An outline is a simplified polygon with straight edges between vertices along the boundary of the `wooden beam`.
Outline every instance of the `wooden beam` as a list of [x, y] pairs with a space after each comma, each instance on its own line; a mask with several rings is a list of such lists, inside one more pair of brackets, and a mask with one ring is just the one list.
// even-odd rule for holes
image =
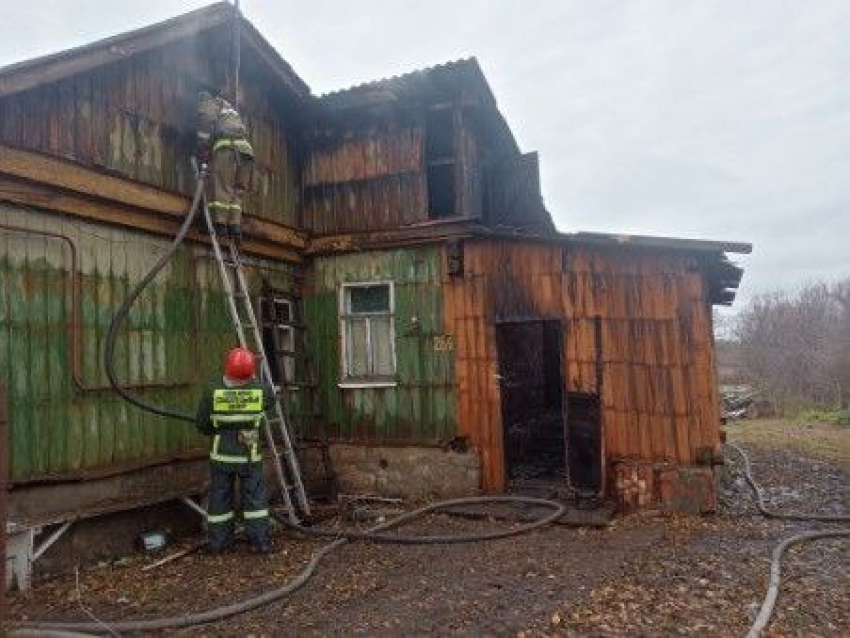
[[165, 458], [155, 465], [156, 459], [149, 459], [147, 467], [119, 467], [120, 472], [105, 473], [102, 477], [83, 476], [84, 480], [54, 483], [37, 483], [30, 485], [19, 485], [9, 493], [9, 517], [18, 524], [40, 526], [148, 506], [184, 496], [203, 493], [207, 487], [209, 460], [200, 457], [207, 455], [202, 451], [184, 454], [185, 459]]
[[[88, 198], [95, 198], [153, 212], [181, 220], [192, 204], [188, 197], [134, 181], [108, 174], [65, 160], [26, 150], [0, 145], [0, 174], [84, 195]], [[286, 226], [246, 214], [244, 229], [246, 235], [269, 242], [281, 244], [284, 250], [295, 251], [303, 250], [307, 244], [305, 234]]]
[[37, 182], [43, 184], [86, 194], [96, 193], [99, 198], [171, 215], [184, 215], [189, 207], [188, 198], [133, 181], [105, 174], [69, 161], [21, 149], [0, 145], [0, 173]]
[[[171, 238], [177, 233], [181, 219], [170, 217], [125, 205], [108, 203], [71, 192], [60, 190], [50, 186], [6, 177], [0, 174], [0, 201], [6, 201], [25, 206], [52, 211], [98, 223], [106, 223]], [[300, 250], [293, 249], [290, 245], [278, 243], [267, 239], [246, 236], [242, 246], [244, 253], [297, 264], [303, 261]], [[187, 238], [198, 243], [210, 244], [206, 234], [198, 231], [190, 231]]]
[[428, 221], [398, 229], [383, 231], [325, 235], [311, 238], [307, 250], [308, 255], [349, 252], [373, 248], [385, 248], [436, 242], [448, 239], [456, 239], [474, 236], [480, 232], [480, 227], [475, 218], [459, 218], [451, 220]]

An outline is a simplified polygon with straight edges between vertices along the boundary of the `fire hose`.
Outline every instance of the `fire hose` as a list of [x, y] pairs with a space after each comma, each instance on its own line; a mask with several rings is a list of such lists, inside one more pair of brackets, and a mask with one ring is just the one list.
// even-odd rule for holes
[[[757, 616], [747, 634], [747, 638], [759, 638], [769, 624], [781, 587], [781, 559], [786, 550], [794, 545], [820, 539], [850, 537], [850, 527], [818, 531], [808, 531], [795, 534], [782, 540], [772, 551], [768, 589]], [[850, 523], [850, 515], [829, 515], [798, 513], [785, 513], [770, 509], [765, 503], [762, 489], [753, 477], [749, 457], [741, 447], [731, 443], [726, 445], [737, 452], [743, 460], [745, 479], [756, 497], [756, 507], [763, 516], [776, 519], [798, 521], [814, 521], [830, 523]]]
[[[153, 631], [186, 627], [218, 621], [276, 601], [298, 590], [310, 580], [322, 559], [345, 543], [355, 540], [401, 544], [442, 544], [480, 542], [524, 534], [553, 523], [565, 514], [565, 505], [554, 501], [520, 496], [496, 496], [463, 498], [434, 503], [411, 511], [363, 532], [341, 532], [284, 523], [290, 528], [307, 535], [335, 539], [313, 555], [304, 570], [286, 584], [240, 602], [186, 615], [131, 621], [109, 622], [59, 622], [29, 621], [10, 624], [11, 629], [43, 631], [102, 632], [105, 627], [120, 632]], [[429, 513], [460, 505], [487, 504], [494, 503], [519, 503], [552, 509], [550, 515], [512, 529], [466, 535], [410, 535], [390, 534], [385, 532]], [[104, 360], [107, 376], [113, 388], [123, 399], [141, 409], [157, 415], [194, 423], [192, 416], [150, 404], [129, 393], [118, 380], [115, 368], [115, 345], [119, 329], [126, 319], [133, 304], [150, 283], [172, 258], [183, 242], [194, 221], [203, 199], [206, 169], [202, 166], [190, 210], [170, 246], [146, 275], [130, 292], [113, 317], [106, 339]], [[844, 529], [799, 533], [783, 540], [773, 551], [769, 587], [759, 613], [748, 634], [748, 638], [758, 637], [768, 624], [773, 611], [781, 583], [780, 564], [783, 553], [792, 545], [821, 538], [850, 536], [850, 529]], [[760, 487], [752, 475], [749, 459], [741, 448], [733, 444], [727, 444], [742, 456], [746, 481], [754, 492], [758, 511], [766, 517], [787, 520], [850, 523], [850, 515], [835, 516], [777, 512], [767, 507]]]
[[[545, 499], [517, 496], [491, 496], [462, 498], [432, 503], [403, 514], [364, 532], [328, 530], [290, 523], [282, 517], [278, 518], [288, 527], [305, 535], [334, 539], [314, 553], [304, 569], [294, 578], [285, 584], [239, 602], [185, 615], [129, 621], [68, 622], [36, 620], [9, 624], [11, 629], [44, 632], [86, 632], [101, 633], [105, 630], [117, 632], [135, 632], [174, 629], [215, 622], [276, 601], [298, 590], [310, 580], [321, 560], [333, 551], [349, 541], [364, 540], [372, 542], [402, 544], [451, 544], [488, 541], [525, 534], [553, 523], [563, 516], [566, 510], [563, 504]], [[549, 514], [531, 522], [509, 529], [466, 535], [404, 535], [386, 532], [430, 513], [458, 506], [500, 503], [522, 504], [550, 509]], [[190, 209], [177, 234], [165, 252], [143, 278], [129, 293], [113, 317], [106, 338], [104, 361], [107, 376], [113, 388], [124, 400], [143, 410], [161, 416], [194, 423], [192, 416], [148, 403], [130, 393], [122, 386], [115, 369], [115, 346], [118, 333], [134, 303], [156, 276], [170, 261], [185, 239], [203, 202], [206, 166], [202, 166]]]
[[[295, 577], [285, 584], [239, 602], [185, 615], [130, 621], [66, 622], [29, 621], [10, 624], [10, 628], [34, 631], [61, 631], [101, 633], [106, 629], [115, 632], [139, 632], [181, 628], [214, 622], [255, 609], [278, 600], [298, 590], [310, 580], [322, 559], [336, 549], [353, 539], [377, 540], [383, 542], [395, 542], [405, 544], [440, 544], [477, 542], [520, 535], [553, 523], [565, 513], [565, 505], [550, 500], [516, 496], [495, 496], [462, 498], [433, 503], [406, 513], [361, 533], [325, 532], [318, 534], [319, 530], [289, 525], [307, 534], [338, 537], [314, 553], [305, 568]], [[381, 533], [436, 511], [462, 505], [487, 504], [493, 503], [517, 503], [545, 507], [553, 510], [550, 514], [535, 521], [510, 529], [469, 535], [405, 536]]]

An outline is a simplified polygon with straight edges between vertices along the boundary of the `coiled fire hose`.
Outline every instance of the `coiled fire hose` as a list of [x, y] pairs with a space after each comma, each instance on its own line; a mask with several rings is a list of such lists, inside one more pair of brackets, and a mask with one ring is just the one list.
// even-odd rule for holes
[[[756, 618], [747, 634], [747, 638], [759, 638], [769, 624], [781, 586], [781, 560], [785, 551], [793, 545], [825, 538], [833, 538], [850, 537], [850, 527], [830, 530], [801, 532], [782, 540], [772, 551], [768, 589]], [[802, 521], [814, 521], [830, 523], [850, 523], [850, 515], [829, 515], [779, 512], [768, 508], [764, 500], [763, 491], [752, 475], [750, 460], [744, 450], [735, 444], [727, 443], [727, 447], [736, 451], [743, 460], [745, 479], [755, 495], [757, 509], [765, 517], [785, 520]]]

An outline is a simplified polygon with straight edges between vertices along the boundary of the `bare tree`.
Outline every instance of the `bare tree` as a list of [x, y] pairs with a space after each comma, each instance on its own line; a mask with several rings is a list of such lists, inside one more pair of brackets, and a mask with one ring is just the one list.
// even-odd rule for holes
[[777, 292], [756, 297], [738, 317], [734, 332], [740, 347], [742, 365], [747, 375], [778, 408], [786, 408], [792, 405], [813, 404], [846, 407], [850, 391], [850, 278], [835, 285], [821, 283], [810, 285], [796, 295]]

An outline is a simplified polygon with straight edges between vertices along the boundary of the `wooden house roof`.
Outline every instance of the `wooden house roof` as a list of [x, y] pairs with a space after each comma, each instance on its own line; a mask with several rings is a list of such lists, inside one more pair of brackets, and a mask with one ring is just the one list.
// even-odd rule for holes
[[458, 99], [464, 104], [482, 107], [483, 122], [494, 143], [504, 152], [519, 154], [519, 147], [512, 132], [500, 110], [491, 88], [476, 58], [472, 57], [441, 64], [390, 77], [368, 82], [322, 95], [318, 102], [325, 107], [337, 111], [369, 107], [377, 104], [394, 103], [428, 103], [448, 96]]
[[[0, 98], [93, 69], [152, 49], [174, 41], [233, 24], [234, 6], [226, 2], [219, 2], [167, 20], [56, 53], [0, 67]], [[239, 15], [242, 30], [241, 39], [243, 45], [249, 47], [272, 72], [273, 77], [288, 91], [298, 97], [305, 98], [311, 93], [309, 87], [249, 21]]]

